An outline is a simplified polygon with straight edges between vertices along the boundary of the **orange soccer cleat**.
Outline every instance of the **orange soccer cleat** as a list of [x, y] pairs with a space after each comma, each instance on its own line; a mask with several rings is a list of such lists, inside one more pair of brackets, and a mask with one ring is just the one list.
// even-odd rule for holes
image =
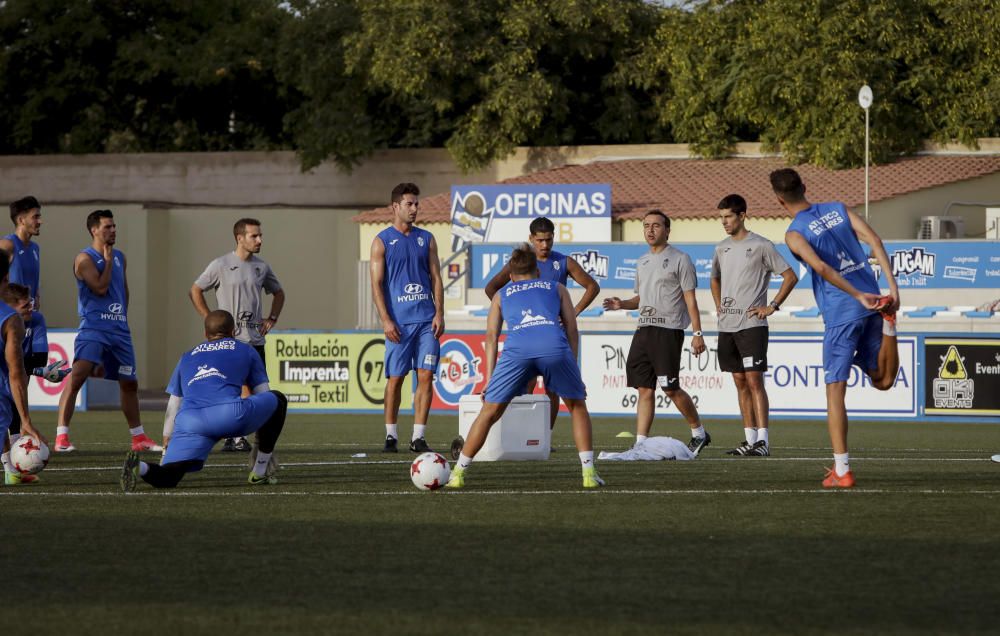
[[826, 477], [823, 481], [822, 484], [824, 488], [851, 488], [855, 486], [855, 481], [853, 472], [849, 471], [842, 476], [838, 476], [834, 468], [828, 468]]

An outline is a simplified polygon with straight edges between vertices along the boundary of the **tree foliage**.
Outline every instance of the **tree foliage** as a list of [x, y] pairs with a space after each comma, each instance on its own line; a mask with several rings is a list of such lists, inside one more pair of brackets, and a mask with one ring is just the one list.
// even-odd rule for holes
[[0, 84], [6, 105], [0, 112], [0, 151], [23, 153], [190, 150], [276, 147], [285, 139], [281, 121], [290, 89], [274, 78], [277, 38], [285, 14], [270, 0], [171, 1], [147, 0], [7, 0], [0, 5]]
[[290, 0], [1, 0], [0, 5], [0, 86], [6, 102], [0, 112], [0, 153], [156, 151], [295, 148], [305, 169], [331, 159], [348, 169], [381, 147], [447, 147], [462, 168], [476, 168], [509, 154], [515, 147], [614, 143], [685, 142], [699, 155], [723, 156], [739, 141], [758, 141], [794, 160], [836, 167], [858, 165], [863, 157], [863, 113], [855, 98], [862, 83], [873, 86], [872, 147], [876, 162], [918, 150], [925, 138], [974, 145], [977, 138], [1000, 135], [1000, 0], [693, 0], [683, 5], [643, 0]]
[[[639, 0], [378, 0], [361, 2], [324, 0], [303, 4], [291, 30], [302, 48], [285, 58], [285, 77], [302, 90], [306, 98], [288, 118], [307, 166], [329, 156], [349, 166], [375, 148], [387, 146], [447, 146], [462, 167], [477, 167], [510, 153], [516, 146], [646, 141], [658, 135], [648, 96], [614, 75], [621, 60], [635, 54], [656, 25], [658, 10]], [[326, 134], [310, 126], [320, 118], [340, 119], [345, 111], [356, 124]], [[351, 104], [343, 104], [336, 96], [346, 88], [353, 93]], [[321, 60], [328, 73], [315, 73], [314, 61]]]

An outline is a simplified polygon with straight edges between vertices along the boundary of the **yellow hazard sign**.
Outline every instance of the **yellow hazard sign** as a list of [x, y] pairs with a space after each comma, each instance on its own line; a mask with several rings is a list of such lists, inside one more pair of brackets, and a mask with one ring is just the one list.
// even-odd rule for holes
[[941, 358], [942, 362], [938, 372], [938, 378], [945, 380], [963, 380], [969, 378], [963, 363], [964, 358], [960, 356], [956, 346], [952, 345], [948, 349], [947, 353]]

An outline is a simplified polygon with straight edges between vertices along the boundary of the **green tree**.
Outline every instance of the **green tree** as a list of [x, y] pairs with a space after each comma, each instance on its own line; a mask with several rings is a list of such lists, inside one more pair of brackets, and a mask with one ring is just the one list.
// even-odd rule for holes
[[137, 0], [129, 2], [106, 0], [66, 2], [62, 0], [6, 0], [0, 7], [0, 86], [7, 101], [0, 118], [0, 151], [25, 153], [236, 149], [275, 147], [283, 142], [282, 116], [289, 93], [274, 78], [277, 36], [288, 15], [269, 0], [231, 0], [218, 2]]
[[737, 140], [761, 140], [766, 150], [781, 151], [788, 161], [841, 167], [861, 165], [864, 156], [863, 115], [855, 96], [865, 82], [873, 88], [875, 101], [871, 111], [873, 160], [882, 162], [919, 150], [925, 138], [974, 144], [976, 137], [1000, 134], [1000, 2], [967, 0], [712, 0], [687, 4], [686, 10], [667, 11], [636, 78], [647, 82], [662, 121], [678, 141], [690, 143], [695, 151], [706, 156], [723, 156]]
[[472, 169], [509, 154], [516, 146], [645, 141], [657, 130], [649, 98], [617, 73], [617, 61], [634, 53], [654, 28], [658, 9], [639, 0], [372, 0], [368, 1], [329, 0], [295, 5], [300, 15], [288, 29], [282, 61], [283, 77], [303, 92], [304, 100], [289, 116], [288, 123], [307, 168], [330, 156], [347, 167], [377, 148], [388, 146], [447, 146], [461, 166]]

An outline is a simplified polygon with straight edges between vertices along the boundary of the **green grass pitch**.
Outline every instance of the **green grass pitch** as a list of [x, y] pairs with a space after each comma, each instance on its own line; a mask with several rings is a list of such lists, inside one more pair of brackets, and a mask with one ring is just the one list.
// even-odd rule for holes
[[[204, 471], [188, 476], [175, 491], [119, 494], [117, 479], [128, 435], [119, 412], [79, 413], [74, 423], [75, 453], [55, 456], [36, 487], [0, 487], [7, 625], [12, 617], [34, 612], [18, 631], [60, 634], [166, 633], [177, 634], [625, 634], [996, 633], [1000, 622], [1000, 468], [988, 458], [1000, 450], [1000, 427], [991, 425], [851, 422], [852, 464], [859, 486], [852, 491], [828, 492], [818, 487], [831, 458], [823, 422], [777, 422], [772, 425], [772, 458], [731, 458], [723, 454], [743, 436], [738, 422], [706, 422], [715, 442], [694, 462], [599, 463], [608, 485], [598, 492], [583, 492], [567, 419], [561, 417], [553, 439], [557, 450], [549, 462], [474, 463], [463, 492], [417, 492], [408, 479], [409, 452], [383, 456], [380, 416], [290, 416], [278, 447], [280, 484], [251, 491], [246, 485], [245, 455], [214, 453]], [[595, 419], [595, 448], [621, 451], [632, 441], [614, 437], [634, 427], [632, 420]], [[428, 440], [433, 448], [446, 449], [458, 428], [455, 416], [431, 417]], [[658, 418], [653, 433], [685, 438], [685, 426], [675, 418]], [[148, 432], [160, 430], [161, 413], [143, 413]], [[42, 412], [36, 416], [45, 433], [54, 433], [54, 415]]]

